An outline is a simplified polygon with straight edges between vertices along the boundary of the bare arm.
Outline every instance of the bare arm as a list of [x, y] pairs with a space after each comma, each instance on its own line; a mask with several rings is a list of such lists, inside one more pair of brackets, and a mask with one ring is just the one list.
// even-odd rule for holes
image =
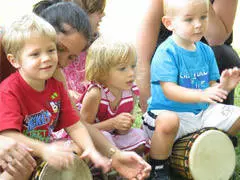
[[92, 124], [92, 126], [93, 126], [100, 130], [104, 130], [107, 131], [115, 129], [113, 125], [114, 119], [109, 119], [105, 121], [97, 123], [95, 123], [95, 121], [99, 106], [101, 98], [101, 90], [95, 86], [88, 91], [83, 100], [82, 105], [80, 112], [81, 120], [82, 120], [88, 123]]
[[168, 99], [183, 103], [193, 103], [206, 102], [210, 103], [221, 102], [224, 100], [222, 99], [226, 99], [228, 92], [220, 88], [219, 87], [215, 81], [211, 81], [210, 83], [210, 87], [203, 90], [199, 89], [193, 89], [187, 88], [180, 86], [175, 83], [171, 82], [162, 82], [160, 83], [163, 90], [164, 94]]
[[41, 157], [42, 159], [42, 154], [44, 146], [45, 148], [45, 143], [42, 142], [37, 140], [32, 139], [24, 135], [17, 131], [13, 130], [8, 130], [1, 132], [2, 135], [13, 138], [13, 139], [19, 143], [21, 143], [30, 148], [31, 150], [32, 148], [32, 152], [33, 156]]
[[[101, 132], [97, 129], [91, 125], [84, 122], [91, 136], [94, 141], [96, 148], [104, 155], [108, 157], [111, 157], [112, 161], [112, 167], [118, 171], [122, 176], [127, 178], [130, 179], [134, 177], [139, 177], [139, 180], [147, 178], [149, 175], [151, 168], [142, 158], [135, 153], [133, 152], [121, 151], [107, 140]], [[113, 154], [111, 150], [114, 149], [117, 151]]]
[[65, 128], [66, 131], [77, 145], [84, 150], [95, 150], [95, 148], [93, 144], [92, 140], [86, 128], [82, 123], [83, 122], [78, 121], [78, 122], [69, 127]]
[[156, 47], [157, 40], [160, 29], [161, 21], [163, 14], [162, 0], [151, 0], [151, 3], [150, 3], [147, 11], [138, 32], [137, 37], [137, 41], [136, 45], [138, 57], [137, 66], [137, 74], [136, 79], [140, 92], [140, 103], [142, 111], [145, 112], [147, 108], [147, 100], [150, 96], [150, 61]]
[[[200, 102], [201, 91], [199, 90], [182, 87], [174, 83], [170, 82], [161, 82], [161, 86], [163, 90], [164, 94], [167, 98], [178, 102], [187, 103], [193, 103]], [[180, 92], [182, 93], [179, 93]]]
[[15, 130], [6, 130], [2, 132], [1, 133], [5, 136], [6, 136], [10, 137], [14, 139], [18, 142], [23, 144], [32, 149], [32, 152], [33, 156], [36, 156], [48, 162], [50, 166], [55, 167], [53, 168], [59, 169], [66, 168], [73, 164], [74, 158], [73, 154], [73, 150], [72, 148], [67, 146], [63, 146], [63, 143], [61, 142], [45, 143], [38, 140], [35, 140], [31, 138], [26, 136]]
[[209, 19], [208, 28], [206, 33], [205, 36], [206, 39], [210, 45], [218, 45], [223, 44], [226, 39], [228, 38], [231, 33], [233, 29], [234, 20], [235, 18], [238, 0], [215, 0], [213, 4], [211, 6], [210, 4]]

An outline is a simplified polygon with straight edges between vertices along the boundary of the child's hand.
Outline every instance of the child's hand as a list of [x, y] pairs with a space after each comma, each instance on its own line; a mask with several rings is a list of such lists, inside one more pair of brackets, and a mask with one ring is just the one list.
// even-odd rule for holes
[[122, 113], [118, 115], [114, 118], [114, 122], [113, 123], [114, 129], [122, 131], [128, 131], [131, 127], [134, 121], [134, 119], [133, 115], [132, 115], [129, 113]]
[[100, 167], [103, 171], [105, 173], [109, 171], [111, 167], [111, 161], [107, 158], [103, 156], [98, 152], [94, 149], [86, 149], [82, 154], [80, 157], [81, 158], [89, 158], [94, 165], [96, 167]]
[[237, 86], [240, 80], [240, 69], [236, 67], [235, 67], [231, 69], [227, 69], [223, 71], [220, 78], [220, 82], [219, 87], [229, 92]]
[[43, 160], [47, 161], [49, 165], [59, 170], [70, 167], [74, 162], [74, 158], [73, 149], [69, 146], [65, 146], [63, 142], [54, 142], [50, 144], [46, 144], [43, 148], [42, 152], [42, 156]]
[[202, 91], [202, 93], [200, 97], [200, 102], [206, 102], [210, 103], [223, 102], [223, 100], [227, 98], [228, 92], [222, 89], [218, 86], [214, 86], [212, 87], [206, 88], [206, 89]]

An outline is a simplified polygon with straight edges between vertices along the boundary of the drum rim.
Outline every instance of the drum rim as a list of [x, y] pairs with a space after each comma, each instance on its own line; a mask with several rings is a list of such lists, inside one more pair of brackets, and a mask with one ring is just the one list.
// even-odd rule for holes
[[[39, 166], [38, 168], [37, 166], [36, 175], [35, 173], [32, 179], [33, 180], [40, 180], [45, 177], [43, 177], [44, 173], [46, 173], [47, 169], [47, 168], [51, 168], [53, 167], [49, 166], [48, 162], [44, 161], [42, 161]], [[76, 163], [81, 164], [81, 170], [85, 172], [85, 175], [84, 180], [93, 180], [93, 178], [90, 170], [88, 166], [85, 161], [81, 159], [77, 156], [76, 156], [74, 160], [75, 162]], [[79, 162], [76, 162], [77, 161]]]

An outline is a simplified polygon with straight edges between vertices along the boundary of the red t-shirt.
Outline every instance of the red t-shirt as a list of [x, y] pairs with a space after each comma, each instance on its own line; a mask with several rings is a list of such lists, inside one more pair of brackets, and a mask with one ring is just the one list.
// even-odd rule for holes
[[45, 90], [39, 92], [35, 90], [24, 81], [20, 74], [16, 72], [3, 81], [0, 85], [0, 131], [11, 129], [15, 129], [32, 138], [37, 139], [41, 141], [48, 142], [50, 141], [51, 133], [53, 132], [72, 125], [77, 122], [80, 118], [75, 110], [72, 106], [69, 98], [67, 92], [66, 92], [62, 83], [52, 78], [46, 81], [46, 85]]

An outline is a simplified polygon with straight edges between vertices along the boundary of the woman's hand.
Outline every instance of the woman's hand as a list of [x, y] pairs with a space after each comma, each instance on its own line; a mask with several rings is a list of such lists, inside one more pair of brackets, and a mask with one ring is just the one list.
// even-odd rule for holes
[[18, 143], [14, 140], [10, 138], [2, 136], [0, 136], [0, 166], [3, 171], [3, 172], [0, 176], [0, 178], [7, 179], [19, 179], [23, 180], [28, 179], [36, 166], [36, 163], [34, 159], [31, 155], [32, 150]]
[[112, 167], [122, 176], [126, 178], [131, 179], [142, 180], [146, 178], [150, 175], [151, 167], [151, 166], [138, 155], [134, 152], [121, 151], [117, 150], [116, 153], [113, 154], [112, 159]]
[[82, 154], [80, 157], [81, 158], [89, 158], [94, 165], [94, 166], [102, 169], [104, 173], [105, 173], [109, 171], [111, 167], [111, 161], [107, 158], [103, 156], [98, 152], [94, 149], [86, 149]]

